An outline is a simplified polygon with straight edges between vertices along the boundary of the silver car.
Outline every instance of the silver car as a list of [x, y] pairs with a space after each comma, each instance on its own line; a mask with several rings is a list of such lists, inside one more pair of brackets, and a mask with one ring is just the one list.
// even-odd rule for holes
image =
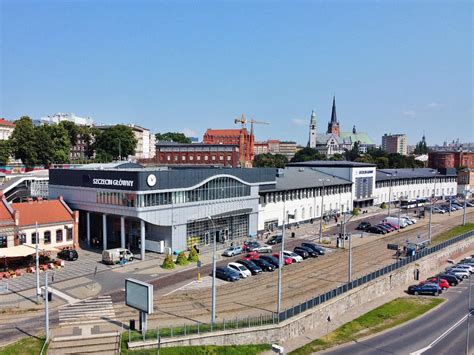
[[226, 249], [225, 249], [222, 255], [224, 256], [228, 256], [229, 257], [237, 255], [242, 253], [243, 251], [241, 247], [239, 246], [232, 246], [234, 247], [230, 247]]

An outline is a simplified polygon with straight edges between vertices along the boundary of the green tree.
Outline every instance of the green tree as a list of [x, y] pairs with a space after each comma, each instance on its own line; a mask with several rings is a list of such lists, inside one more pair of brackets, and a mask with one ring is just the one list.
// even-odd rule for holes
[[295, 156], [291, 159], [291, 162], [299, 162], [315, 160], [326, 160], [326, 156], [318, 152], [315, 148], [306, 147], [296, 152]]
[[353, 146], [350, 150], [346, 150], [344, 154], [345, 158], [349, 161], [356, 161], [356, 159], [360, 157], [359, 146], [359, 142], [355, 142]]
[[255, 156], [253, 164], [254, 167], [268, 167], [283, 168], [288, 162], [288, 160], [286, 156], [279, 154], [275, 154], [275, 155], [268, 153], [264, 154], [260, 154]]
[[19, 120], [15, 121], [15, 128], [10, 138], [12, 151], [16, 159], [20, 159], [27, 167], [31, 167], [36, 164], [38, 158], [36, 148], [36, 139], [35, 130], [31, 119], [27, 116], [22, 116]]
[[67, 132], [70, 142], [70, 146], [75, 146], [79, 137], [78, 136], [80, 127], [75, 124], [74, 122], [68, 121], [60, 121], [59, 126], [63, 127]]
[[373, 164], [374, 162], [373, 158], [369, 155], [367, 154], [363, 154], [365, 155], [361, 155], [354, 160], [354, 161], [358, 162], [367, 163]]
[[9, 161], [12, 154], [11, 142], [8, 140], [1, 140], [0, 143], [0, 165], [7, 165]]
[[157, 141], [170, 141], [178, 143], [191, 143], [191, 139], [187, 137], [182, 133], [176, 132], [167, 132], [162, 134], [160, 133], [156, 133], [155, 136]]
[[71, 147], [70, 136], [69, 138], [68, 131], [61, 125], [57, 125], [43, 125], [35, 128], [35, 136], [36, 148], [39, 162], [44, 165], [47, 166], [53, 163], [63, 164], [69, 162], [69, 155]]
[[97, 133], [93, 147], [96, 151], [97, 157], [106, 158], [104, 161], [116, 160], [134, 154], [136, 149], [137, 141], [131, 128], [124, 125], [116, 125]]
[[375, 158], [375, 164], [377, 164], [377, 168], [380, 169], [385, 169], [389, 168], [389, 161], [388, 157], [379, 157]]

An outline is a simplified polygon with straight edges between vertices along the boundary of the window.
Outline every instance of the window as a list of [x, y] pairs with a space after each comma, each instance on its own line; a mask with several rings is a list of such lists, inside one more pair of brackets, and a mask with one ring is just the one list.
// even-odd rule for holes
[[167, 161], [170, 161], [171, 160], [171, 156], [169, 155], [167, 155], [166, 159], [167, 157]]
[[1, 235], [0, 236], [0, 248], [7, 248], [7, 236]]
[[201, 155], [197, 155], [197, 160], [200, 161], [201, 159]]
[[22, 233], [21, 234], [20, 233], [18, 237], [19, 243], [19, 245], [22, 245], [26, 243], [26, 234]]
[[184, 154], [182, 157], [182, 161], [185, 161], [186, 160], [186, 156]]
[[51, 232], [49, 231], [45, 231], [44, 234], [44, 244], [50, 244], [51, 242]]
[[58, 229], [56, 232], [56, 242], [59, 243], [63, 241], [63, 233], [62, 229]]
[[37, 239], [37, 232], [36, 234], [35, 232], [31, 234], [31, 236], [32, 244], [36, 244], [40, 242]]
[[205, 161], [208, 161], [209, 160], [209, 156], [207, 155], [205, 155], [204, 158]]
[[69, 241], [73, 240], [73, 229], [71, 228], [67, 228], [66, 231], [66, 240]]

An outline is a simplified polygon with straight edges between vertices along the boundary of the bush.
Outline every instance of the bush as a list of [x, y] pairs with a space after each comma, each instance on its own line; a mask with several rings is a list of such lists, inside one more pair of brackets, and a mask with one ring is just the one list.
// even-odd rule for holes
[[190, 249], [188, 259], [186, 259], [190, 262], [195, 262], [199, 261], [199, 256], [194, 246], [193, 245]]
[[360, 210], [359, 208], [355, 208], [352, 210], [352, 214], [355, 216], [358, 216], [360, 214]]
[[164, 262], [163, 260], [162, 268], [167, 269], [174, 269], [175, 267], [175, 263], [174, 265], [173, 259], [171, 254], [167, 254], [165, 257]]
[[387, 208], [387, 205], [384, 201], [382, 204], [381, 202], [380, 208], [385, 209]]
[[184, 266], [189, 264], [187, 263], [189, 263], [184, 252], [185, 251], [180, 252], [177, 258], [176, 263], [176, 264]]

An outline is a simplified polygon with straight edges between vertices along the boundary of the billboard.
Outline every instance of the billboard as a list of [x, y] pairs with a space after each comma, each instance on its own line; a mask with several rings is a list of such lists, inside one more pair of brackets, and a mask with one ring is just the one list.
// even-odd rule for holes
[[134, 279], [129, 278], [125, 280], [125, 303], [126, 305], [149, 314], [153, 314], [153, 285]]

